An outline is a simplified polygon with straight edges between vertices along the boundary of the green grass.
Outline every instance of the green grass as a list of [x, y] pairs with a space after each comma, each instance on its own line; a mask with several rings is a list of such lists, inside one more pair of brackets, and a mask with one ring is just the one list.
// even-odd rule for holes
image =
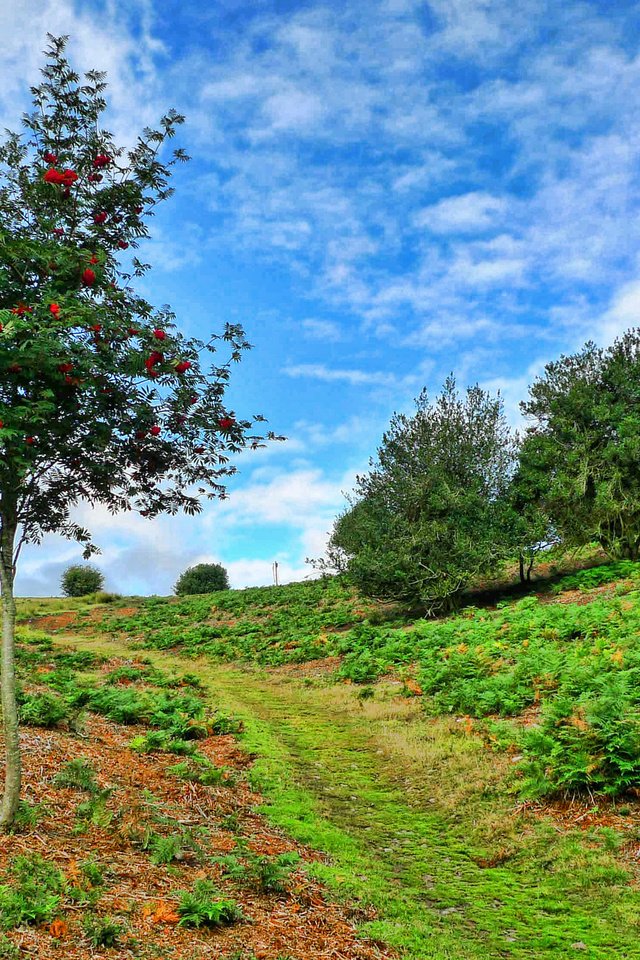
[[[126, 708], [126, 693], [136, 692], [132, 703], [147, 703], [155, 671], [167, 665], [196, 674], [217, 715], [219, 731], [240, 729], [245, 747], [256, 759], [249, 776], [264, 796], [267, 815], [293, 837], [329, 855], [312, 868], [336, 893], [377, 911], [377, 920], [363, 920], [362, 934], [388, 943], [413, 960], [478, 960], [488, 958], [562, 960], [575, 955], [597, 960], [640, 958], [636, 865], [625, 849], [640, 841], [635, 790], [640, 784], [640, 564], [608, 564], [573, 573], [546, 586], [544, 594], [502, 601], [491, 608], [469, 607], [444, 621], [410, 621], [397, 609], [365, 607], [340, 581], [330, 580], [172, 600], [153, 598], [128, 602], [127, 611], [112, 604], [99, 621], [86, 621], [90, 636], [72, 640], [83, 651], [128, 655], [142, 644], [149, 650], [146, 676], [123, 671], [99, 695]], [[588, 797], [607, 793], [631, 810], [630, 829], [569, 830], [527, 811], [518, 798], [563, 795]], [[171, 740], [180, 743], [203, 714], [175, 709], [175, 698], [189, 698], [191, 693], [165, 693], [168, 713], [164, 718], [157, 687], [140, 717], [154, 725], [139, 748], [164, 749]], [[339, 658], [333, 676], [273, 672], [271, 668], [329, 656]], [[51, 657], [46, 636], [30, 646], [29, 660]], [[51, 682], [61, 697], [66, 696], [64, 665], [58, 663]], [[178, 776], [198, 774], [196, 759], [175, 766]], [[399, 700], [405, 682], [410, 688], [424, 696]], [[580, 602], [562, 592], [580, 590]]]
[[[510, 734], [522, 761], [520, 766], [522, 797], [541, 796], [560, 791], [604, 792], [620, 796], [640, 783], [640, 564], [624, 561], [577, 571], [555, 582], [545, 596], [529, 595], [515, 601], [501, 601], [496, 609], [469, 607], [447, 620], [403, 622], [396, 608], [394, 622], [378, 622], [375, 609], [364, 609], [352, 592], [337, 579], [179, 599], [148, 598], [123, 617], [115, 607], [100, 622], [100, 629], [125, 638], [142, 636], [145, 647], [160, 649], [177, 648], [189, 654], [275, 666], [330, 656], [341, 658], [336, 677], [368, 685], [390, 672], [416, 679], [424, 691], [426, 708], [435, 715], [459, 714], [477, 717], [516, 717], [535, 704], [541, 708], [540, 729], [521, 731], [517, 725], [505, 726], [500, 738]], [[622, 577], [625, 582], [589, 603], [549, 603], [555, 595], [569, 589], [589, 591]], [[31, 713], [55, 716], [56, 704], [35, 704]]]
[[[215, 702], [244, 720], [244, 747], [257, 757], [250, 778], [266, 797], [264, 812], [292, 837], [326, 853], [331, 862], [314, 864], [313, 871], [341, 897], [356, 899], [362, 908], [376, 907], [379, 918], [362, 923], [362, 934], [391, 944], [412, 960], [486, 960], [490, 958], [563, 960], [574, 955], [573, 943], [586, 943], [588, 950], [576, 953], [597, 960], [622, 960], [640, 956], [637, 893], [607, 831], [588, 834], [558, 832], [550, 821], [515, 815], [513, 798], [506, 789], [499, 760], [488, 753], [479, 737], [467, 735], [455, 719], [438, 721], [425, 717], [415, 700], [398, 706], [393, 687], [377, 688], [373, 700], [360, 702], [356, 688], [279, 679], [262, 672], [219, 667], [202, 660], [192, 663]], [[127, 649], [113, 641], [80, 639], [76, 642], [116, 653]], [[177, 670], [189, 662], [171, 653], [171, 663]], [[149, 654], [156, 667], [164, 664], [166, 653]]]
[[[333, 865], [316, 867], [316, 873], [343, 893], [375, 905], [381, 918], [363, 926], [363, 934], [385, 941], [417, 958], [566, 957], [573, 943], [587, 942], [592, 958], [638, 957], [637, 895], [627, 884], [630, 877], [596, 836], [589, 845], [576, 836], [561, 837], [549, 823], [529, 825], [528, 835], [503, 865], [484, 867], [492, 852], [479, 842], [470, 842], [478, 815], [496, 816], [498, 810], [508, 820], [511, 805], [495, 795], [475, 799], [468, 811], [445, 812], [428, 807], [428, 780], [408, 804], [406, 791], [378, 758], [358, 716], [336, 712], [322, 688], [310, 699], [309, 689], [295, 685], [274, 691], [263, 678], [246, 677], [238, 695], [238, 677], [228, 678], [224, 692], [247, 706], [245, 746], [260, 757], [253, 768], [252, 781], [268, 798], [266, 813], [295, 838], [331, 854]], [[618, 923], [631, 924], [621, 935]]]

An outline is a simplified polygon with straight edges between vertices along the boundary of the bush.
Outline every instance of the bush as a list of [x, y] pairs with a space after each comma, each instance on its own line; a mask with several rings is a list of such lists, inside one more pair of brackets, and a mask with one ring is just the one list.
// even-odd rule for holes
[[230, 925], [244, 918], [239, 904], [232, 900], [217, 899], [219, 892], [213, 883], [206, 880], [200, 880], [195, 883], [192, 891], [185, 891], [181, 894], [178, 912], [181, 918], [180, 925], [198, 928], [202, 926], [215, 927]]
[[557, 793], [596, 792], [619, 796], [630, 790], [636, 790], [640, 779], [640, 715], [635, 694], [621, 677], [603, 678], [597, 695], [587, 695], [577, 701], [568, 696], [561, 696], [550, 702], [543, 711], [541, 726], [527, 732], [523, 739], [525, 759], [523, 770], [525, 775], [524, 794], [534, 797]]
[[125, 928], [123, 924], [110, 917], [90, 917], [84, 920], [83, 926], [84, 932], [91, 945], [96, 948], [105, 947], [113, 947], [117, 946]]
[[4, 884], [0, 886], [0, 926], [5, 929], [11, 929], [24, 924], [39, 924], [51, 922], [57, 913], [65, 886], [64, 877], [55, 865], [46, 861], [38, 853], [27, 856], [18, 856], [13, 863], [11, 869], [12, 884]]
[[66, 762], [56, 775], [53, 781], [54, 786], [58, 788], [70, 788], [85, 791], [89, 793], [96, 793], [99, 789], [95, 774], [89, 762], [80, 758]]
[[227, 571], [222, 565], [217, 563], [209, 564], [202, 563], [187, 569], [179, 578], [174, 588], [174, 592], [179, 596], [211, 593], [229, 589], [229, 583]]
[[102, 573], [97, 569], [89, 565], [74, 565], [67, 568], [64, 572], [61, 581], [62, 590], [64, 595], [68, 597], [79, 597], [86, 596], [101, 590], [104, 583], [104, 578]]
[[113, 603], [121, 599], [121, 595], [116, 593], [108, 592], [102, 591], [104, 590], [99, 590], [96, 594], [95, 599], [97, 603], [106, 604]]
[[68, 717], [69, 710], [64, 700], [54, 694], [46, 693], [34, 693], [26, 696], [20, 708], [20, 717], [22, 724], [47, 728], [53, 728], [60, 722]]

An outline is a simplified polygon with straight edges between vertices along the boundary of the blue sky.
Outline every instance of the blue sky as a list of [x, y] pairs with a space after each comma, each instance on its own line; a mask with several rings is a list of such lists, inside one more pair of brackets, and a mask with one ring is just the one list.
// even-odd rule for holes
[[[98, 560], [110, 587], [124, 593], [168, 593], [178, 573], [191, 563], [214, 559], [228, 566], [235, 587], [270, 582], [272, 561], [278, 559], [284, 580], [308, 576], [304, 557], [320, 555], [327, 532], [358, 472], [364, 471], [393, 410], [409, 410], [423, 385], [435, 392], [447, 374], [502, 392], [513, 422], [527, 385], [548, 360], [593, 338], [604, 344], [636, 322], [640, 307], [639, 54], [640, 4], [626, 0], [559, 3], [549, 0], [349, 0], [343, 2], [147, 0], [25, 0], [1, 6], [0, 125], [14, 127], [36, 77], [47, 32], [71, 34], [70, 56], [78, 68], [109, 71], [112, 129], [124, 140], [173, 105], [188, 116], [180, 140], [194, 159], [177, 173], [176, 192], [154, 224], [152, 238], [142, 251], [155, 268], [144, 280], [144, 292], [155, 304], [170, 303], [188, 332], [205, 335], [226, 320], [242, 322], [255, 349], [235, 372], [230, 401], [239, 414], [263, 413], [288, 442], [240, 459], [227, 502], [208, 504], [200, 518], [118, 518], [82, 509], [104, 552]], [[24, 594], [56, 593], [61, 569], [80, 557], [74, 545], [52, 538], [24, 554], [17, 587]]]

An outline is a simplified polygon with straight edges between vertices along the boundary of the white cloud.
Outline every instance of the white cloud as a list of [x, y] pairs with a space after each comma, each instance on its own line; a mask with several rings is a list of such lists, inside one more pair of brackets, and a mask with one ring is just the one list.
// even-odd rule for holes
[[287, 376], [294, 378], [308, 378], [320, 380], [326, 382], [343, 382], [353, 386], [367, 385], [388, 386], [396, 385], [399, 381], [396, 375], [387, 372], [356, 369], [333, 369], [321, 364], [300, 364], [284, 367], [282, 372]]
[[611, 305], [593, 325], [593, 336], [601, 345], [607, 345], [620, 336], [629, 328], [640, 328], [640, 280], [633, 280], [615, 292]]
[[415, 215], [414, 222], [417, 227], [425, 227], [435, 233], [472, 233], [485, 231], [493, 227], [498, 219], [503, 215], [507, 207], [505, 199], [483, 192], [474, 191], [463, 195], [446, 198], [431, 206], [424, 208]]
[[0, 34], [3, 38], [3, 57], [0, 69], [0, 120], [15, 129], [20, 106], [26, 106], [27, 83], [37, 83], [48, 32], [58, 36], [70, 34], [68, 53], [74, 65], [82, 71], [95, 69], [107, 71], [109, 84], [109, 125], [121, 143], [133, 143], [132, 137], [147, 124], [155, 124], [162, 112], [157, 64], [167, 62], [168, 50], [158, 38], [154, 20], [154, 7], [146, 0], [127, 3], [122, 0], [111, 0], [99, 12], [88, 6], [78, 6], [69, 0], [27, 0], [21, 4], [0, 4]]
[[336, 323], [332, 321], [314, 319], [310, 318], [302, 321], [302, 326], [305, 336], [311, 339], [320, 340], [326, 342], [339, 342], [345, 337], [342, 328]]
[[[227, 564], [231, 588], [238, 588], [256, 586], [271, 586], [274, 582], [272, 560], [265, 559], [263, 560], [246, 560], [232, 561]], [[314, 579], [317, 575], [311, 566], [303, 563], [299, 565], [292, 564], [289, 560], [276, 558], [278, 565], [278, 583], [283, 584], [301, 581], [307, 579]]]
[[251, 481], [239, 489], [234, 490], [232, 498], [221, 503], [215, 521], [220, 517], [227, 526], [254, 524], [288, 524], [305, 528], [309, 522], [315, 524], [319, 513], [331, 512], [340, 498], [340, 492], [345, 481], [343, 477], [339, 482], [327, 480], [319, 468], [310, 468], [287, 472], [265, 468], [263, 472], [254, 471]]

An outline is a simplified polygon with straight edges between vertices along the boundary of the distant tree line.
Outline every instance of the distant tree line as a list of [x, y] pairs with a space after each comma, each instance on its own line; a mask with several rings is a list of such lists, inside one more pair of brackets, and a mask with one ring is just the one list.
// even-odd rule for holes
[[345, 573], [365, 595], [416, 604], [431, 612], [445, 612], [455, 607], [464, 591], [476, 580], [496, 575], [507, 561], [518, 562], [522, 581], [529, 579], [537, 552], [554, 543], [571, 548], [597, 542], [611, 557], [638, 559], [640, 555], [640, 330], [633, 329], [605, 350], [589, 341], [581, 351], [548, 364], [529, 390], [529, 398], [520, 405], [529, 423], [521, 435], [509, 428], [501, 399], [474, 385], [461, 395], [452, 376], [446, 380], [441, 393], [431, 403], [425, 391], [418, 397], [414, 415], [395, 414], [367, 474], [358, 477], [347, 508], [336, 520], [325, 559], [319, 565]]

